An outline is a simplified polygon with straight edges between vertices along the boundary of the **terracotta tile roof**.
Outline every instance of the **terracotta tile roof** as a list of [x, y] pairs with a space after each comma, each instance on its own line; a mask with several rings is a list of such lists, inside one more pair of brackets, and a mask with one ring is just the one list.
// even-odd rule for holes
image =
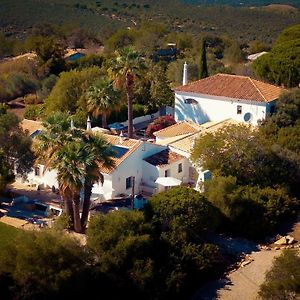
[[157, 144], [162, 145], [169, 145], [176, 141], [181, 140], [196, 133], [206, 129], [219, 123], [221, 122], [219, 121], [210, 121], [200, 125], [192, 122], [189, 122], [189, 124], [193, 124], [196, 129], [197, 127], [197, 130], [191, 132], [186, 134], [180, 135], [175, 135], [177, 134], [173, 132], [174, 136], [170, 136], [158, 141], [156, 141]]
[[165, 138], [183, 135], [186, 134], [194, 133], [200, 130], [200, 126], [198, 124], [190, 122], [184, 121], [183, 121], [170, 126], [158, 131], [154, 132], [154, 135], [159, 138]]
[[276, 86], [253, 79], [249, 77], [225, 74], [218, 74], [196, 81], [180, 87], [176, 88], [175, 91], [188, 92], [232, 98], [249, 100], [261, 102], [269, 102], [274, 100], [278, 98], [281, 93], [284, 89]]
[[115, 164], [113, 168], [110, 168], [102, 167], [101, 170], [103, 173], [110, 174], [127, 158], [140, 146], [143, 142], [139, 140], [129, 139], [128, 138], [121, 141], [119, 136], [106, 134], [102, 134], [97, 132], [96, 134], [100, 134], [101, 135], [110, 143], [115, 146], [119, 146], [123, 148], [128, 148], [128, 151], [123, 155], [119, 158], [113, 158], [114, 164]]
[[155, 166], [162, 167], [166, 166], [180, 160], [184, 158], [184, 157], [176, 153], [171, 151], [168, 149], [167, 149], [160, 152], [146, 158], [144, 160], [150, 164]]
[[207, 133], [216, 131], [226, 126], [237, 124], [241, 124], [239, 122], [232, 119], [226, 119], [226, 120], [219, 122], [212, 122], [210, 126], [203, 127], [202, 130], [198, 131], [198, 132], [182, 138], [170, 143], [169, 146], [187, 153], [188, 154], [190, 153], [193, 147], [194, 142], [198, 137]]
[[34, 131], [41, 130], [45, 128], [42, 126], [42, 122], [36, 121], [25, 119], [23, 119], [20, 123], [22, 129], [25, 131], [27, 130], [30, 136]]

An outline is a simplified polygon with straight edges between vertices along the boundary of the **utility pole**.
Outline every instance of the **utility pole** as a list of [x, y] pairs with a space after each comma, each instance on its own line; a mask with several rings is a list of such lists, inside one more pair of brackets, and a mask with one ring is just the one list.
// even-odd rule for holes
[[131, 209], [135, 208], [134, 207], [134, 201], [135, 187], [135, 176], [132, 176], [132, 196], [131, 205]]

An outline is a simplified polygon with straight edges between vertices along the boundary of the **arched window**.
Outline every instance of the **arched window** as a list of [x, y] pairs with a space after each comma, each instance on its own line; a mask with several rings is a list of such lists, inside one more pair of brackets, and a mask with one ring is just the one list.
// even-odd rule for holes
[[186, 104], [190, 104], [193, 105], [197, 104], [197, 101], [195, 99], [191, 98], [186, 98], [188, 99], [184, 99], [184, 103]]

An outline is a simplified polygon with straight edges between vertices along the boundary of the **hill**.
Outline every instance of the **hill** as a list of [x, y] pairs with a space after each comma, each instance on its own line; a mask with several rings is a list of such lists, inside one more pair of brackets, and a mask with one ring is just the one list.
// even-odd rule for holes
[[[70, 27], [82, 27], [96, 34], [102, 39], [108, 36], [116, 29], [137, 26], [144, 20], [163, 23], [170, 31], [185, 32], [196, 34], [203, 32], [219, 35], [227, 35], [242, 42], [258, 39], [270, 44], [282, 29], [290, 25], [300, 23], [300, 10], [271, 10], [260, 7], [255, 8], [251, 7], [211, 6], [207, 5], [199, 6], [190, 5], [177, 0], [166, 0], [162, 1], [154, 0], [126, 0], [122, 1], [96, 0], [20, 0], [1, 0], [0, 5], [0, 28], [8, 35], [23, 36], [31, 32], [33, 27], [38, 24], [47, 23], [62, 25]], [[194, 1], [184, 0], [187, 2], [217, 4], [235, 3], [238, 1], [220, 0]], [[247, 0], [250, 3], [259, 2]]]
[[183, 3], [191, 4], [204, 5], [221, 5], [240, 6], [238, 7], [247, 6], [263, 6], [275, 4], [283, 5], [287, 5], [296, 7], [300, 7], [300, 4], [298, 0], [279, 0], [275, 1], [265, 0], [182, 0]]

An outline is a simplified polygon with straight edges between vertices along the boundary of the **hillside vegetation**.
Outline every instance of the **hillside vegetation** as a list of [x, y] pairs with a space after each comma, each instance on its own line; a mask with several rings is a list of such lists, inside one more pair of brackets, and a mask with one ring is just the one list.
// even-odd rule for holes
[[[257, 39], [263, 40], [267, 43], [271, 43], [281, 30], [286, 27], [300, 22], [300, 10], [272, 10], [260, 7], [236, 7], [216, 5], [212, 6], [204, 5], [200, 6], [190, 5], [177, 0], [170, 0], [160, 1], [154, 0], [128, 1], [88, 0], [83, 1], [73, 0], [38, 0], [2, 0], [0, 4], [0, 25], [7, 35], [23, 36], [32, 32], [34, 26], [43, 23], [62, 24], [70, 28], [79, 26], [97, 34], [102, 39], [107, 37], [117, 28], [134, 27], [140, 25], [141, 21], [146, 19], [162, 23], [172, 30], [197, 34], [202, 32], [228, 35], [242, 42]], [[233, 4], [237, 1], [199, 1], [200, 4]], [[295, 4], [291, 0], [289, 4]]]
[[273, 4], [292, 5], [296, 7], [300, 7], [300, 4], [298, 0], [288, 0], [290, 1], [284, 0], [277, 0], [273, 1], [267, 0], [246, 0], [242, 1], [238, 0], [182, 0], [182, 2], [186, 3], [195, 4], [220, 5], [242, 6], [261, 6]]

